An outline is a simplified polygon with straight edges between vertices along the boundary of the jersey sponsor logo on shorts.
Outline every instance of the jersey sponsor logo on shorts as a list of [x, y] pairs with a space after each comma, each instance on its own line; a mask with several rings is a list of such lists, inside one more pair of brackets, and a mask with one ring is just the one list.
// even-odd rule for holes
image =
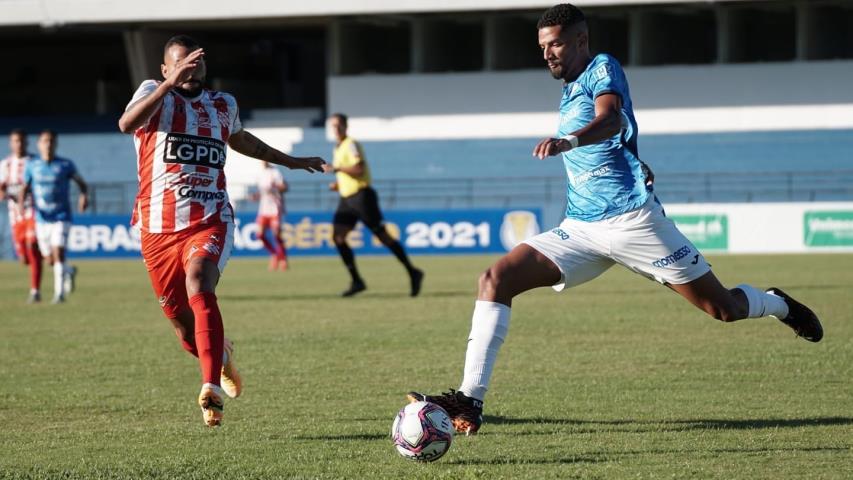
[[[673, 264], [686, 257], [692, 252], [692, 248], [688, 245], [685, 245], [680, 248], [671, 254], [667, 256], [652, 262], [653, 267], [665, 267], [669, 265]], [[697, 262], [698, 260], [698, 254], [697, 256]]]
[[569, 240], [570, 236], [567, 232], [560, 228], [555, 228], [551, 230], [551, 233], [553, 233], [558, 236], [561, 240]]
[[213, 138], [180, 133], [170, 133], [166, 135], [164, 162], [207, 167], [217, 169], [224, 168], [226, 153], [225, 143], [221, 140]]
[[158, 299], [159, 305], [160, 303], [161, 308], [168, 307], [173, 307], [177, 304], [176, 303], [171, 297], [161, 296]]

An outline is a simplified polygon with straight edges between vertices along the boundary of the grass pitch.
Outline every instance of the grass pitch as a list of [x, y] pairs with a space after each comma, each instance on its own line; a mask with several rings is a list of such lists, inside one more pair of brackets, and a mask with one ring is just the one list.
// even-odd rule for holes
[[[730, 256], [711, 258], [718, 276], [729, 286], [745, 281], [759, 286], [778, 286], [812, 306], [824, 322], [826, 336], [820, 344], [809, 344], [772, 318], [723, 324], [708, 318], [663, 287], [616, 267], [595, 281], [559, 294], [544, 288], [516, 299], [509, 336], [498, 360], [481, 436], [456, 438], [448, 454], [435, 464], [418, 465], [397, 456], [388, 437], [392, 421], [409, 388], [435, 392], [459, 384], [477, 277], [494, 257], [416, 257], [427, 274], [422, 297], [408, 299], [405, 273], [392, 258], [359, 258], [370, 291], [352, 300], [336, 297], [348, 282], [338, 259], [294, 259], [290, 273], [267, 273], [264, 260], [232, 260], [217, 290], [228, 336], [235, 341], [237, 359], [246, 383], [243, 397], [227, 403], [223, 428], [204, 428], [195, 399], [201, 384], [196, 360], [183, 352], [159, 309], [140, 261], [79, 261], [78, 290], [64, 306], [26, 305], [26, 270], [11, 262], [0, 263], [0, 478], [416, 478], [420, 479], [571, 478], [850, 478], [853, 467], [853, 265], [852, 255]], [[47, 298], [51, 293], [49, 268], [45, 280]]]

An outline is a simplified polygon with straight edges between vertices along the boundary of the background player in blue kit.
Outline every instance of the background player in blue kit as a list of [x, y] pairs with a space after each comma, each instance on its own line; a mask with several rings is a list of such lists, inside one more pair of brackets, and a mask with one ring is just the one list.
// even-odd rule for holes
[[67, 266], [65, 256], [66, 244], [72, 218], [69, 187], [71, 179], [78, 185], [80, 192], [77, 206], [82, 213], [88, 206], [87, 184], [79, 174], [73, 162], [67, 159], [55, 156], [56, 144], [56, 133], [51, 130], [45, 130], [39, 135], [38, 146], [40, 157], [28, 162], [24, 175], [24, 188], [20, 191], [19, 204], [23, 206], [26, 195], [32, 192], [36, 214], [36, 233], [40, 252], [52, 263], [54, 272], [54, 292], [53, 303], [64, 302], [67, 294], [74, 288], [74, 268]]
[[463, 379], [459, 390], [433, 396], [409, 392], [410, 401], [429, 400], [447, 409], [458, 432], [475, 433], [482, 423], [482, 407], [497, 354], [508, 331], [512, 298], [532, 288], [550, 286], [559, 291], [594, 279], [616, 263], [667, 286], [709, 315], [724, 322], [774, 315], [807, 341], [818, 342], [824, 334], [818, 318], [811, 310], [776, 288], [765, 291], [743, 284], [729, 290], [722, 286], [699, 251], [665, 215], [662, 206], [653, 193], [637, 151], [637, 130], [627, 80], [620, 64], [608, 54], [590, 55], [587, 27], [583, 13], [573, 5], [561, 4], [548, 9], [537, 23], [539, 44], [553, 78], [563, 80], [558, 137], [541, 140], [535, 147], [532, 154], [540, 159], [561, 154], [568, 178], [566, 217], [559, 227], [532, 237], [512, 250], [481, 275], [467, 348]]

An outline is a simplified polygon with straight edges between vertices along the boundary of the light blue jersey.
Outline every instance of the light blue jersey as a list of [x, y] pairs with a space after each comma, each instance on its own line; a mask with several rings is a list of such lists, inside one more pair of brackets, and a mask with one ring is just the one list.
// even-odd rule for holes
[[623, 69], [616, 59], [606, 54], [599, 54], [593, 58], [587, 67], [574, 82], [564, 85], [560, 108], [559, 138], [569, 134], [589, 124], [595, 117], [595, 98], [601, 94], [610, 93], [618, 94], [622, 101], [622, 126], [620, 132], [610, 138], [595, 144], [576, 148], [562, 154], [568, 178], [566, 217], [584, 221], [596, 221], [622, 214], [642, 206], [650, 194], [645, 185], [637, 148], [637, 125], [634, 117], [628, 84]]
[[35, 158], [27, 163], [24, 174], [24, 182], [30, 184], [36, 212], [36, 221], [43, 222], [72, 221], [72, 211], [70, 203], [69, 186], [71, 178], [77, 173], [76, 167], [72, 161], [59, 157], [55, 157], [50, 163], [41, 158]]

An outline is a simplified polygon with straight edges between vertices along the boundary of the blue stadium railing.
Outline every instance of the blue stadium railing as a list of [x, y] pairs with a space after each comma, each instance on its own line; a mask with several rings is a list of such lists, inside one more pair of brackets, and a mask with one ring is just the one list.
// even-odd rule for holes
[[[711, 172], [698, 174], [690, 173], [669, 173], [656, 176], [655, 192], [667, 203], [692, 203], [848, 201], [853, 201], [853, 169], [809, 172], [755, 172], [739, 173]], [[384, 208], [413, 209], [433, 208], [438, 209], [529, 206], [561, 204], [565, 201], [565, 178], [561, 177], [401, 179], [380, 179], [373, 182]], [[92, 204], [91, 213], [128, 213], [132, 207], [136, 191], [136, 182], [98, 182], [91, 184]], [[334, 208], [338, 197], [327, 189], [327, 178], [321, 181], [292, 182], [286, 198], [288, 210], [326, 210]], [[256, 204], [240, 201], [235, 207], [239, 210], [253, 210]]]

